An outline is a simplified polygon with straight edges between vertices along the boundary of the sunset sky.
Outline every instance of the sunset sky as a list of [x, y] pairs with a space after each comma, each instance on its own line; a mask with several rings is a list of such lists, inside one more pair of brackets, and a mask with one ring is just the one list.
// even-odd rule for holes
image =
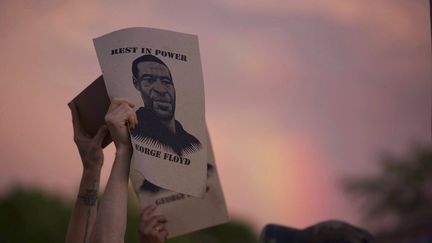
[[[77, 190], [82, 168], [72, 137], [72, 125], [67, 103], [101, 74], [92, 39], [121, 28], [140, 26], [164, 29], [198, 35], [204, 76], [206, 101], [206, 117], [215, 152], [217, 164], [230, 215], [248, 221], [258, 230], [266, 223], [271, 222], [297, 227], [304, 227], [322, 220], [335, 218], [362, 225], [356, 204], [341, 191], [340, 180], [348, 176], [375, 173], [380, 156], [384, 151], [403, 156], [413, 144], [430, 143], [431, 112], [431, 61], [429, 9], [427, 0], [295, 0], [149, 1], [22, 1], [2, 0], [0, 6], [0, 195], [17, 185], [36, 187], [72, 198]], [[102, 182], [104, 187], [113, 161], [114, 147], [105, 149], [106, 157]]]

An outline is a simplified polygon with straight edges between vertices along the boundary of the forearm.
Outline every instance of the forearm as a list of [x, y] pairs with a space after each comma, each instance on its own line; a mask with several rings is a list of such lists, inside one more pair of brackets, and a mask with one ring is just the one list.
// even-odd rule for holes
[[123, 242], [126, 229], [127, 215], [127, 201], [128, 183], [131, 155], [131, 149], [120, 150], [117, 150], [115, 159], [105, 191], [103, 199], [96, 220], [94, 231], [92, 233], [92, 242], [117, 243]]
[[90, 169], [84, 169], [81, 180], [78, 194], [72, 214], [70, 220], [66, 236], [65, 243], [88, 242], [89, 236], [95, 221], [96, 216], [97, 212], [97, 203], [98, 191], [100, 179], [101, 168], [92, 168]]

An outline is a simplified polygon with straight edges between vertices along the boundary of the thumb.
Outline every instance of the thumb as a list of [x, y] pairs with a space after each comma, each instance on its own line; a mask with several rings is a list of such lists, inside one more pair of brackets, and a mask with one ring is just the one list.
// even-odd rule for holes
[[95, 142], [99, 145], [101, 145], [108, 132], [108, 127], [105, 125], [102, 126], [98, 129], [97, 134], [93, 137], [95, 138], [93, 138]]

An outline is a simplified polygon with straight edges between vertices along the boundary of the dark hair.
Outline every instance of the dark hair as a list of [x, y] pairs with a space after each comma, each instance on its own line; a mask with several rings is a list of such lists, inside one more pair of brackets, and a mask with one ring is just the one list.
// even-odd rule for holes
[[167, 65], [161, 60], [155, 56], [148, 54], [146, 54], [135, 59], [132, 63], [132, 73], [134, 78], [133, 81], [135, 83], [139, 77], [137, 76], [138, 74], [138, 64], [142, 62], [153, 62], [158, 63], [166, 67], [167, 67], [170, 77], [172, 77], [169, 69]]

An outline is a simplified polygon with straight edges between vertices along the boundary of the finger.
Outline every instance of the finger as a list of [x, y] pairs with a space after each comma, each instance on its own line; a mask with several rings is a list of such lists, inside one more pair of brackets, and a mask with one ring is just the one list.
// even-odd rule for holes
[[143, 210], [141, 218], [141, 220], [145, 220], [146, 221], [157, 207], [156, 204], [153, 203], [149, 205]]
[[71, 111], [72, 117], [72, 121], [74, 132], [77, 135], [81, 135], [88, 136], [88, 135], [81, 126], [79, 114], [78, 109], [75, 103], [74, 102], [70, 102], [68, 105]]
[[121, 123], [122, 127], [128, 127], [130, 130], [130, 128], [135, 126], [135, 120], [134, 122], [132, 112], [125, 112], [127, 113], [120, 115], [124, 118], [121, 119]]
[[132, 110], [131, 114], [131, 118], [133, 122], [133, 128], [135, 128], [138, 123], [136, 116], [136, 113]]
[[123, 104], [126, 104], [127, 106], [131, 106], [133, 107], [134, 105], [126, 100], [125, 99], [113, 98], [111, 101], [108, 111], [110, 111]]
[[122, 105], [120, 104], [115, 103], [111, 103], [109, 111], [108, 110], [107, 114], [111, 114], [113, 115], [117, 114], [121, 111], [123, 110], [122, 107]]
[[125, 127], [125, 122], [129, 119], [130, 113], [132, 113], [133, 112], [131, 108], [126, 104], [124, 102], [124, 104], [113, 106], [112, 110], [108, 112], [105, 118], [106, 121], [119, 127]]
[[127, 104], [123, 103], [120, 107], [119, 105], [118, 112], [119, 116], [122, 117], [122, 122], [121, 120], [122, 125], [125, 124], [127, 124], [129, 128], [134, 127], [136, 126], [135, 113]]
[[119, 105], [123, 103], [129, 104], [127, 105], [132, 108], [135, 106], [135, 105], [127, 100], [126, 99], [118, 98], [114, 98], [112, 101], [112, 103]]
[[[160, 232], [166, 231], [166, 228], [161, 226], [161, 224], [158, 224], [156, 225], [152, 228], [150, 228], [151, 231], [147, 233], [147, 234], [151, 235], [155, 237], [157, 237], [162, 233]], [[148, 229], [147, 229], [145, 230], [150, 230]]]
[[156, 230], [155, 226], [157, 225], [166, 223], [167, 221], [165, 217], [166, 216], [161, 215], [157, 215], [152, 217], [146, 222], [146, 224], [144, 227], [144, 232], [148, 234], [149, 234], [155, 231], [155, 230], [158, 231], [160, 230]]
[[138, 119], [136, 113], [135, 112], [133, 113], [136, 124], [137, 126], [138, 124]]
[[138, 120], [136, 114], [132, 108], [128, 107], [126, 107], [128, 114], [129, 112], [129, 117], [128, 117], [130, 128], [135, 128], [138, 123]]
[[115, 108], [114, 106], [111, 112], [113, 114], [118, 114], [131, 112], [133, 111], [131, 107], [126, 103], [122, 103], [115, 105]]
[[132, 112], [131, 112], [128, 118], [128, 124], [129, 128], [134, 128], [136, 126], [136, 122], [134, 117], [134, 113]]
[[159, 231], [161, 232], [162, 231], [166, 230], [166, 219], [162, 219], [165, 221], [163, 222], [162, 223], [160, 219], [157, 224], [156, 224], [154, 228]]
[[95, 138], [93, 138], [96, 143], [96, 144], [101, 145], [108, 132], [108, 127], [106, 125], [102, 125], [98, 130], [96, 135], [93, 137]]
[[118, 106], [119, 106], [118, 102], [115, 102], [115, 100], [112, 100], [108, 109], [108, 113], [114, 109]]
[[167, 239], [168, 235], [168, 231], [166, 229], [164, 230], [159, 232], [157, 237], [160, 242], [165, 242]]
[[165, 242], [167, 239], [169, 233], [167, 233], [169, 232], [165, 229], [157, 231], [155, 230], [152, 232], [151, 233], [152, 236], [158, 239], [158, 242]]

